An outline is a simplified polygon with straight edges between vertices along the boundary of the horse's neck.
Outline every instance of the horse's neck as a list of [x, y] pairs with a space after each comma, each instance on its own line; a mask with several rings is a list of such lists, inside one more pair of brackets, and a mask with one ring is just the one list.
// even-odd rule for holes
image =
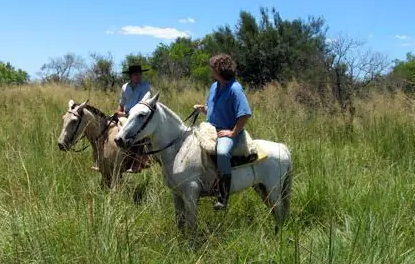
[[189, 132], [186, 133], [187, 127], [183, 124], [181, 120], [165, 107], [159, 107], [161, 105], [158, 105], [161, 117], [160, 124], [156, 131], [151, 138], [152, 138], [153, 149], [161, 149], [163, 148], [176, 139], [181, 138], [174, 145], [164, 150], [160, 154], [161, 158], [164, 164], [171, 164], [175, 157], [177, 153], [180, 149], [183, 143]]
[[87, 124], [85, 128], [85, 132], [84, 132], [87, 139], [94, 145], [97, 138], [106, 125], [106, 120], [103, 119], [93, 114], [89, 111], [88, 110], [84, 110], [85, 116], [87, 119]]

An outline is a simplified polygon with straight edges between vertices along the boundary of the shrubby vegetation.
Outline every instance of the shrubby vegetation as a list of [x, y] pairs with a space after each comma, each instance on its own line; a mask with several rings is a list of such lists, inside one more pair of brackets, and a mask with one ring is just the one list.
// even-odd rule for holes
[[0, 61], [0, 85], [6, 85], [15, 84], [19, 85], [27, 83], [29, 80], [29, 74], [21, 69], [17, 69], [8, 62], [5, 63]]
[[384, 91], [389, 90], [396, 82], [401, 83], [402, 79], [410, 79], [410, 62], [399, 62], [393, 71], [387, 71], [391, 63], [384, 55], [366, 49], [364, 42], [341, 33], [330, 40], [327, 36], [327, 26], [323, 18], [310, 17], [306, 20], [299, 18], [291, 21], [282, 18], [276, 10], [261, 7], [259, 20], [249, 12], [241, 11], [236, 26], [224, 25], [217, 27], [214, 31], [200, 39], [180, 38], [169, 44], [160, 43], [150, 56], [144, 56], [138, 52], [128, 54], [119, 66], [113, 59], [110, 52], [106, 55], [91, 53], [89, 63], [71, 52], [60, 58], [53, 58], [42, 66], [41, 73], [43, 83], [55, 82], [69, 84], [79, 88], [107, 91], [116, 91], [127, 78], [119, 73], [130, 63], [138, 62], [152, 70], [145, 75], [153, 83], [157, 84], [161, 79], [178, 80], [186, 79], [194, 83], [195, 88], [207, 87], [211, 82], [208, 60], [210, 56], [222, 52], [230, 53], [238, 63], [238, 78], [250, 90], [262, 90], [265, 85], [272, 83], [286, 87], [288, 83], [295, 81], [300, 87], [295, 95], [300, 101], [314, 107], [318, 106], [332, 110], [334, 104], [339, 105], [342, 111], [352, 108], [353, 96], [363, 96], [372, 88]]

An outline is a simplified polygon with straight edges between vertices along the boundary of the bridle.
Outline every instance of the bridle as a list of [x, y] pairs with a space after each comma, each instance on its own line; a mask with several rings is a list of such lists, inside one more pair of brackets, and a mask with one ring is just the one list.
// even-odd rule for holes
[[[67, 112], [74, 115], [79, 119], [76, 126], [75, 130], [72, 135], [69, 141], [69, 142], [73, 142], [73, 141], [75, 137], [78, 133], [79, 128], [82, 122], [82, 119], [84, 115], [83, 110], [80, 115], [79, 113], [69, 110]], [[81, 137], [75, 142], [71, 145], [75, 145], [86, 135], [84, 135]], [[81, 151], [87, 148], [86, 146], [84, 149], [80, 150]], [[74, 152], [78, 152], [80, 151], [76, 151]]]
[[142, 126], [141, 127], [137, 132], [137, 134], [141, 132], [146, 128], [148, 124], [151, 120], [154, 115], [156, 110], [156, 106], [153, 107], [153, 106], [145, 102], [140, 102], [137, 104], [142, 104], [148, 107], [151, 111], [149, 115]]
[[[140, 102], [137, 104], [142, 104], [146, 106], [151, 110], [150, 114], [139, 130], [138, 129], [137, 134], [144, 130], [153, 117], [156, 110], [156, 104], [154, 107], [151, 105], [145, 102]], [[170, 147], [181, 139], [182, 139], [186, 132], [189, 132], [187, 131], [188, 130], [184, 131], [182, 135], [177, 137], [161, 149], [151, 151], [142, 153], [139, 154], [141, 155], [148, 155], [155, 154], [161, 152]], [[199, 113], [197, 109], [193, 109], [195, 110], [183, 121], [185, 122], [192, 117], [193, 117], [193, 119], [190, 127], [191, 127], [195, 124], [197, 119], [199, 115]], [[136, 146], [137, 145], [133, 145], [132, 147]]]
[[[67, 112], [74, 115], [79, 118], [79, 121], [78, 121], [74, 132], [71, 137], [69, 142], [73, 142], [74, 138], [78, 133], [79, 128], [82, 122], [82, 118], [84, 117], [84, 112], [82, 111], [80, 115], [79, 113], [69, 110]], [[115, 115], [110, 116], [108, 121], [109, 121], [107, 125], [100, 133], [95, 139], [96, 140], [98, 140], [108, 129], [113, 121], [116, 121], [114, 122], [118, 123], [118, 118], [117, 114], [113, 114]], [[75, 152], [80, 152], [86, 149], [91, 145], [89, 144], [84, 147], [78, 150], [69, 149]], [[72, 145], [74, 146], [81, 140], [85, 137], [85, 134], [84, 134], [77, 140]]]

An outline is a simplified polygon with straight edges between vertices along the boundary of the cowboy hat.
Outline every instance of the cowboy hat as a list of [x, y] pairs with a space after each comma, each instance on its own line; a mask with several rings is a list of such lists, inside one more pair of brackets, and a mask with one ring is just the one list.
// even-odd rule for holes
[[137, 72], [143, 73], [141, 72], [149, 71], [149, 69], [142, 69], [141, 65], [131, 65], [127, 68], [129, 69], [121, 72], [124, 73], [129, 74]]

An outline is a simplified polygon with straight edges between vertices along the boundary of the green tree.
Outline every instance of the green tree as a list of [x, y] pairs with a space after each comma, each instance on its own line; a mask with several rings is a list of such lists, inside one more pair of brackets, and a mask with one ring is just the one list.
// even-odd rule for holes
[[[305, 79], [316, 74], [316, 62], [320, 63], [323, 70], [324, 68], [325, 56], [327, 52], [327, 46], [325, 42], [324, 20], [311, 17], [307, 22], [297, 19], [292, 21], [282, 20], [278, 12], [274, 9], [271, 10], [272, 20], [270, 17], [270, 11], [266, 8], [260, 7], [261, 16], [260, 20], [256, 21], [255, 17], [247, 11], [240, 11], [239, 19], [234, 31], [232, 31], [229, 25], [222, 26], [205, 38], [205, 48], [209, 54], [214, 54], [224, 52], [229, 54], [234, 57], [238, 65], [238, 75], [247, 83], [252, 87], [260, 87], [272, 80], [277, 80], [284, 83], [298, 76]], [[310, 69], [314, 69], [312, 73]]]
[[163, 44], [159, 44], [154, 52], [152, 57], [151, 62], [152, 67], [156, 70], [159, 75], [163, 76], [167, 76], [170, 78], [177, 79], [190, 77], [192, 69], [191, 70], [192, 56], [198, 45], [198, 41], [193, 41], [189, 38], [179, 37], [174, 42], [169, 45]]
[[[137, 64], [141, 65], [143, 69], [150, 69], [150, 71], [144, 72], [146, 73], [142, 76], [143, 80], [147, 80], [148, 81], [154, 78], [155, 74], [153, 70], [152, 71], [153, 68], [150, 62], [151, 58], [143, 55], [141, 53], [133, 54], [135, 53], [131, 53], [127, 55], [126, 55], [125, 59], [121, 62], [122, 70], [127, 70], [129, 65]], [[123, 82], [128, 80], [128, 76], [126, 75], [122, 77]]]
[[111, 53], [107, 53], [107, 55], [103, 55], [96, 53], [91, 53], [90, 57], [92, 61], [87, 70], [79, 75], [80, 81], [84, 87], [93, 87], [102, 91], [113, 90], [116, 85], [119, 84], [120, 80], [119, 74], [117, 74], [115, 67], [115, 63]]
[[404, 83], [404, 89], [408, 92], [415, 92], [415, 55], [414, 55], [410, 52], [406, 54], [406, 60], [395, 60], [394, 62], [395, 66], [393, 68], [392, 73], [396, 78], [403, 79]]
[[7, 85], [14, 84], [21, 85], [27, 83], [29, 80], [29, 76], [27, 72], [19, 68], [17, 69], [8, 62], [5, 63], [0, 61], [0, 85]]

